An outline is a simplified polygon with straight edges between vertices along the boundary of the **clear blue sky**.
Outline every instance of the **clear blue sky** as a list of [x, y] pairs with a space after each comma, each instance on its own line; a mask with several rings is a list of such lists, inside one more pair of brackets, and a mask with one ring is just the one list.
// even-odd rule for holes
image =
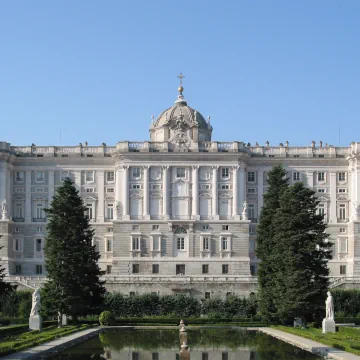
[[236, 140], [264, 144], [267, 139], [274, 145], [287, 140], [293, 145], [307, 145], [313, 140], [339, 145], [339, 123], [341, 128], [340, 144], [346, 146], [352, 141], [360, 141], [360, 0], [354, 0], [231, 0], [222, 1], [182, 0], [105, 1], [81, 0], [46, 1], [2, 0], [0, 4], [0, 140], [19, 145], [60, 145], [60, 127], [62, 134], [61, 145], [73, 145], [87, 141], [91, 145], [98, 145], [104, 142], [111, 146], [121, 140], [148, 140], [151, 115], [157, 115], [172, 104], [177, 97], [178, 72], [184, 72], [184, 94], [189, 104], [205, 116], [211, 115], [214, 140], [225, 141]]

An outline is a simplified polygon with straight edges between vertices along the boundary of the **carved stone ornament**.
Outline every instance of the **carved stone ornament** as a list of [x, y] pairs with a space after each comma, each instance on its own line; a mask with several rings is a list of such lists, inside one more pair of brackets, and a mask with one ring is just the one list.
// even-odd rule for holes
[[151, 175], [151, 179], [154, 180], [160, 180], [162, 175], [161, 170], [162, 169], [157, 167], [153, 169], [152, 168]]

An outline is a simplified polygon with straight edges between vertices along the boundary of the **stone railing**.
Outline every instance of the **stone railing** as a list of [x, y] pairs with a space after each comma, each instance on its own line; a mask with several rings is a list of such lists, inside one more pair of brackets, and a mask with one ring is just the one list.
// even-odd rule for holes
[[[344, 147], [324, 146], [319, 147], [313, 146], [301, 147], [279, 146], [247, 146], [242, 142], [230, 142], [202, 141], [189, 148], [188, 152], [207, 152], [246, 153], [251, 156], [258, 157], [291, 158], [345, 158], [349, 155], [360, 154], [360, 143], [354, 143], [349, 147]], [[3, 148], [9, 148], [11, 152], [18, 156], [31, 157], [71, 157], [75, 156], [92, 157], [105, 157], [117, 152], [166, 152], [183, 151], [167, 141], [163, 142], [135, 142], [123, 141], [114, 146], [106, 146], [105, 144], [98, 146], [87, 146], [79, 144], [78, 146], [11, 146], [5, 142]]]

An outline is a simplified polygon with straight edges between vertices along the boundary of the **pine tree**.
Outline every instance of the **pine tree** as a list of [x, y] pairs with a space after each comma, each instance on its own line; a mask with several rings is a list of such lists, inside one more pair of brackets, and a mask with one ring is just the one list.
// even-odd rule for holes
[[[5, 268], [4, 268], [0, 266], [0, 300], [16, 289], [16, 286], [14, 286], [4, 280], [5, 276]], [[0, 251], [2, 248], [4, 247], [0, 247]], [[0, 239], [2, 236], [3, 235], [0, 235]]]
[[332, 244], [326, 240], [328, 236], [325, 231], [327, 226], [324, 221], [324, 216], [318, 213], [319, 200], [315, 197], [315, 192], [299, 182], [282, 190], [280, 198], [280, 205], [273, 219], [273, 226], [276, 231], [274, 235], [273, 253], [272, 257], [274, 273], [272, 283], [273, 289], [272, 293], [277, 316], [284, 323], [292, 320], [297, 317], [301, 318], [306, 321], [318, 321], [324, 314], [324, 303], [329, 283], [328, 277], [329, 271], [327, 264], [331, 256], [330, 248]]
[[81, 198], [71, 180], [67, 178], [54, 196], [50, 208], [45, 210], [48, 216], [48, 233], [45, 246], [45, 264], [48, 275], [48, 281], [43, 288], [43, 302], [49, 313], [58, 313], [60, 317], [64, 314], [69, 315], [76, 320], [78, 316], [98, 313], [101, 308], [105, 291], [104, 282], [99, 279], [105, 273], [100, 270], [97, 262], [100, 256], [92, 242], [94, 231], [90, 226], [89, 221], [85, 213], [86, 209]]
[[274, 237], [277, 230], [273, 225], [273, 219], [276, 212], [280, 205], [279, 200], [281, 192], [289, 185], [287, 185], [286, 170], [280, 165], [275, 167], [268, 173], [267, 182], [269, 186], [267, 191], [264, 195], [264, 203], [259, 220], [259, 225], [257, 229], [257, 244], [256, 251], [257, 257], [261, 260], [258, 269], [259, 299], [259, 306], [262, 317], [266, 320], [271, 321], [275, 320], [276, 310], [273, 303], [273, 288], [274, 264], [273, 260], [274, 242]]

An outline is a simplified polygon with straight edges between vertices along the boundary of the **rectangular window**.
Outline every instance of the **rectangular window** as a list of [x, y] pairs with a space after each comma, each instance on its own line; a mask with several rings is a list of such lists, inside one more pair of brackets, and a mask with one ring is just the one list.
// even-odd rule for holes
[[132, 184], [132, 189], [136, 189], [137, 190], [141, 189], [141, 185], [139, 184]]
[[221, 237], [221, 250], [223, 251], [227, 251], [228, 249], [228, 238], [226, 237]]
[[113, 171], [108, 171], [106, 174], [106, 178], [107, 182], [114, 182], [115, 180], [115, 172]]
[[229, 190], [229, 185], [221, 185], [221, 189], [224, 190]]
[[209, 358], [208, 353], [202, 353], [202, 360], [208, 360]]
[[318, 172], [318, 181], [325, 181], [325, 172]]
[[338, 193], [346, 193], [347, 191], [347, 189], [343, 188], [339, 188], [338, 191]]
[[347, 238], [345, 237], [339, 237], [338, 240], [338, 253], [347, 253]]
[[203, 250], [208, 251], [210, 247], [210, 238], [208, 237], [203, 237]]
[[161, 236], [153, 236], [153, 249], [154, 251], [158, 251], [162, 250], [160, 248], [161, 240]]
[[346, 218], [346, 205], [344, 204], [340, 204], [339, 207], [339, 219], [341, 220], [345, 220]]
[[37, 238], [35, 241], [35, 248], [36, 252], [41, 252], [42, 250], [42, 240], [41, 238]]
[[109, 274], [111, 274], [112, 270], [112, 266], [111, 265], [107, 265], [106, 269], [106, 273]]
[[202, 274], [208, 274], [209, 272], [209, 265], [207, 264], [203, 264], [202, 267]]
[[344, 172], [339, 172], [338, 175], [338, 181], [340, 182], [342, 181], [346, 181], [346, 173]]
[[43, 228], [42, 227], [38, 227], [37, 226], [36, 231], [39, 233], [43, 232]]
[[222, 168], [221, 171], [221, 177], [224, 179], [228, 179], [229, 177], [229, 168]]
[[135, 274], [135, 273], [139, 273], [139, 264], [132, 264], [132, 273]]
[[209, 225], [203, 225], [202, 229], [205, 230], [209, 230]]
[[35, 177], [35, 181], [38, 182], [44, 182], [44, 171], [36, 171], [35, 174], [36, 174]]
[[43, 212], [44, 204], [42, 203], [37, 203], [36, 206], [36, 218], [39, 219], [44, 219], [45, 217], [44, 210]]
[[153, 190], [160, 190], [161, 188], [161, 184], [151, 184], [150, 188]]
[[141, 175], [141, 169], [138, 167], [133, 167], [132, 170], [132, 178], [135, 179], [140, 179]]
[[17, 203], [15, 206], [15, 218], [18, 219], [23, 219], [24, 209], [24, 207], [22, 203]]
[[112, 204], [107, 204], [107, 219], [113, 219], [114, 217], [114, 205]]
[[251, 276], [255, 276], [255, 265], [250, 265], [250, 270]]
[[256, 219], [255, 212], [255, 205], [253, 204], [249, 204], [248, 207], [248, 216], [249, 220], [254, 220]]
[[324, 216], [325, 214], [325, 205], [323, 204], [319, 204], [318, 207], [318, 214]]
[[93, 209], [92, 204], [87, 204], [86, 207], [86, 214], [85, 214], [89, 220], [93, 219]]
[[24, 180], [24, 172], [22, 171], [18, 172], [16, 172], [15, 175], [15, 182], [20, 183], [22, 183]]
[[159, 230], [159, 225], [152, 225], [152, 229], [153, 231], [158, 230]]
[[94, 190], [96, 189], [92, 188], [86, 188], [85, 191], [86, 189], [86, 193], [94, 193]]
[[85, 181], [88, 182], [94, 182], [94, 171], [85, 171]]
[[39, 275], [43, 273], [42, 266], [43, 265], [36, 265], [36, 274]]
[[185, 172], [185, 168], [176, 168], [176, 178], [185, 178], [186, 174]]
[[133, 237], [132, 240], [132, 250], [137, 251], [141, 250], [140, 249], [140, 237]]
[[176, 275], [183, 274], [181, 275], [185, 275], [185, 265], [183, 264], [177, 264], [176, 267]]
[[108, 193], [114, 193], [114, 188], [107, 188], [106, 191]]
[[200, 187], [202, 190], [209, 190], [211, 188], [210, 184], [201, 184]]
[[255, 172], [249, 172], [247, 173], [248, 177], [248, 182], [255, 182]]
[[326, 189], [324, 188], [318, 188], [317, 191], [319, 193], [325, 193], [326, 191]]
[[346, 228], [340, 228], [339, 231], [341, 233], [346, 233]]
[[132, 360], [139, 360], [140, 359], [139, 354], [140, 353], [134, 352], [132, 354]]
[[254, 234], [255, 232], [255, 228], [251, 227], [249, 227], [249, 234]]
[[133, 225], [132, 228], [132, 230], [140, 230], [140, 226], [138, 225]]
[[183, 237], [178, 237], [177, 240], [177, 250], [185, 250], [185, 238]]
[[222, 225], [222, 231], [228, 231], [229, 229], [229, 225]]
[[154, 274], [158, 274], [159, 272], [159, 264], [153, 264], [152, 267], [152, 273]]
[[300, 172], [293, 172], [293, 181], [300, 181]]
[[19, 252], [23, 251], [22, 250], [22, 246], [21, 239], [19, 239], [15, 238], [14, 243], [14, 251]]
[[346, 265], [340, 265], [340, 275], [346, 275]]
[[15, 273], [17, 274], [21, 274], [22, 272], [22, 265], [16, 265], [15, 268]]
[[210, 292], [205, 292], [205, 299], [210, 299], [211, 296]]
[[113, 233], [113, 228], [112, 227], [108, 227], [107, 230], [107, 232], [111, 233], [112, 231]]
[[256, 189], [254, 188], [247, 188], [247, 193], [250, 193], [248, 194], [252, 193], [251, 194], [256, 193]]
[[222, 360], [228, 360], [228, 352], [222, 352]]
[[20, 232], [20, 228], [16, 227], [15, 228], [15, 232]]
[[107, 239], [106, 242], [106, 251], [109, 252], [113, 251], [112, 243], [112, 239]]
[[227, 264], [223, 264], [222, 267], [222, 274], [228, 274], [229, 270], [229, 265]]

